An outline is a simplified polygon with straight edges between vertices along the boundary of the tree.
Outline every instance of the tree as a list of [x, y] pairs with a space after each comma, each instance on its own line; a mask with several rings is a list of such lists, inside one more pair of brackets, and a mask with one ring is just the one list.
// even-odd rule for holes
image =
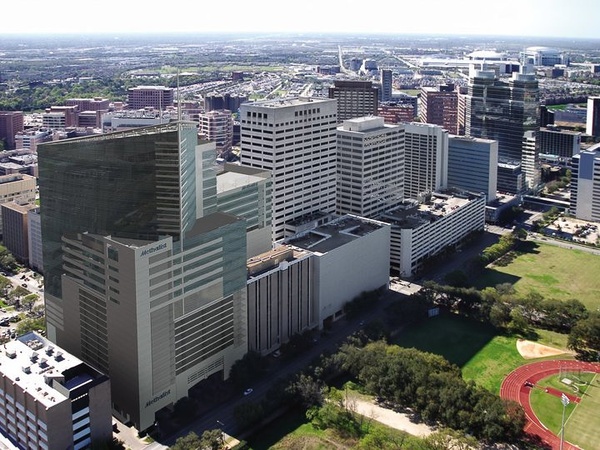
[[448, 285], [456, 287], [468, 287], [468, 277], [464, 271], [458, 269], [448, 273], [444, 276], [444, 280]]
[[307, 407], [323, 404], [324, 399], [324, 385], [310, 376], [304, 374], [300, 374], [290, 388], [295, 394], [299, 396], [303, 404]]
[[579, 353], [584, 354], [591, 355], [595, 354], [597, 360], [597, 355], [600, 354], [600, 313], [594, 312], [590, 313], [589, 317], [578, 322], [573, 327], [569, 336], [567, 345], [571, 349]]
[[18, 267], [15, 259], [11, 252], [4, 246], [0, 245], [0, 268], [8, 272], [14, 272]]
[[222, 429], [214, 429], [212, 430], [205, 430], [202, 434], [200, 438], [200, 449], [220, 450], [224, 445], [224, 441]]
[[169, 446], [170, 450], [197, 450], [202, 448], [201, 440], [196, 433], [190, 432], [188, 435], [181, 437], [176, 440], [175, 444], [170, 447]]
[[21, 302], [24, 307], [30, 312], [31, 312], [36, 302], [38, 301], [39, 297], [37, 294], [31, 293], [33, 294], [26, 295]]
[[235, 362], [231, 368], [229, 378], [231, 382], [237, 389], [242, 390], [246, 388], [254, 381], [262, 377], [266, 371], [265, 360], [257, 351], [249, 351], [243, 358]]
[[40, 317], [36, 318], [25, 318], [18, 322], [16, 326], [16, 331], [17, 335], [22, 335], [27, 333], [31, 331], [36, 331], [40, 330], [44, 331], [46, 329], [45, 325], [45, 321], [44, 317]]

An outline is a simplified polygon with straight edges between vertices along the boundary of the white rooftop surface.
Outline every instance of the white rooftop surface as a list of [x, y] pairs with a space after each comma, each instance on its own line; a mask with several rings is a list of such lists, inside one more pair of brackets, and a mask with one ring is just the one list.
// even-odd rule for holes
[[257, 176], [244, 174], [233, 172], [222, 172], [217, 177], [217, 193], [220, 194], [234, 189], [239, 188], [257, 183], [265, 179]]
[[[50, 407], [67, 399], [64, 395], [54, 389], [45, 382], [45, 377], [62, 377], [62, 373], [72, 367], [82, 364], [82, 361], [57, 347], [51, 342], [36, 334], [28, 333], [3, 345], [0, 355], [0, 373], [19, 386], [22, 390], [27, 392], [46, 407]], [[29, 368], [29, 373], [24, 372], [24, 368]], [[11, 359], [10, 355], [16, 356]]]
[[286, 98], [267, 100], [260, 101], [247, 103], [244, 105], [254, 107], [262, 107], [271, 108], [291, 106], [305, 105], [310, 104], [317, 104], [325, 102], [329, 102], [333, 99], [326, 98], [310, 97], [294, 97], [290, 98]]

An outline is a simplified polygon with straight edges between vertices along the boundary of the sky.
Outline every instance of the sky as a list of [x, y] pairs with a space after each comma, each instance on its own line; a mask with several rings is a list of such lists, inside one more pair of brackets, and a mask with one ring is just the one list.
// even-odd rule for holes
[[3, 2], [0, 34], [93, 33], [148, 33], [197, 32], [206, 33], [259, 32], [348, 33], [363, 34], [367, 33], [531, 36], [585, 38], [600, 38], [600, 2], [596, 0], [334, 0], [175, 0], [168, 1], [134, 0], [56, 0], [28, 0], [24, 3], [12, 1]]

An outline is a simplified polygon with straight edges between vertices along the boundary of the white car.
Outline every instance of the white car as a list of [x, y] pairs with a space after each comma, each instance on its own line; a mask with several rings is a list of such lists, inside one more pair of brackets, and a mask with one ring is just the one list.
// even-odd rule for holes
[[249, 388], [245, 390], [243, 394], [245, 396], [250, 395], [253, 391], [253, 389], [251, 388]]

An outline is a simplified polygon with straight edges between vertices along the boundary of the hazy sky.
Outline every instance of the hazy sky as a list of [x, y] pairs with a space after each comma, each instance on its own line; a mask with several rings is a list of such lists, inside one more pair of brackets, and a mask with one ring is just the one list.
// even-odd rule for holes
[[175, 0], [168, 1], [136, 0], [57, 0], [53, 2], [38, 0], [28, 0], [23, 2], [3, 1], [0, 33], [89, 33], [106, 32], [110, 33], [141, 32], [311, 32], [457, 34], [461, 35], [470, 34], [591, 38], [600, 38], [600, 2], [596, 0], [329, 0]]

